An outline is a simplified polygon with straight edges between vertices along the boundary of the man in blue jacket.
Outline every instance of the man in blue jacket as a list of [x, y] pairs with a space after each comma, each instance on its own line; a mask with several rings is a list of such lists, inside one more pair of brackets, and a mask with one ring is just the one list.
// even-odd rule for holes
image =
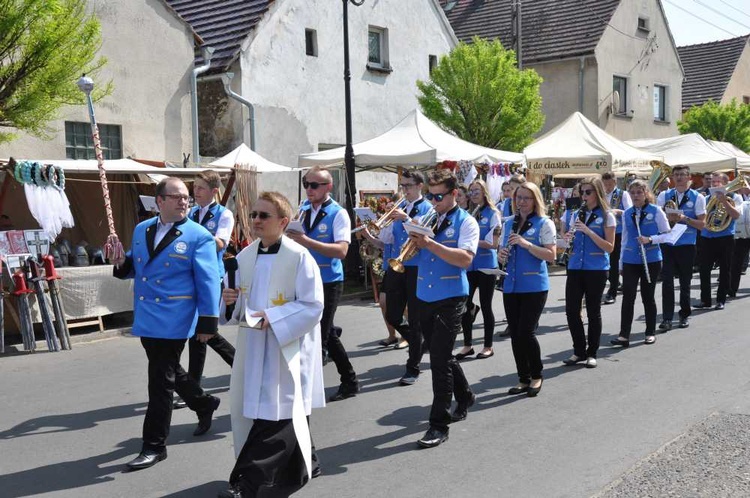
[[197, 412], [199, 423], [193, 435], [203, 435], [210, 429], [213, 412], [218, 408], [220, 399], [204, 393], [196, 381], [190, 377], [179, 364], [179, 359], [186, 342], [195, 332], [201, 342], [205, 342], [217, 332], [219, 296], [217, 257], [214, 239], [206, 229], [187, 218], [189, 206], [188, 189], [180, 179], [169, 177], [161, 181], [156, 187], [156, 200], [160, 213], [158, 217], [140, 223], [134, 231], [131, 250], [122, 258], [111, 262], [115, 265], [114, 276], [121, 279], [134, 278], [134, 320], [132, 334], [139, 337], [148, 358], [148, 381], [149, 401], [143, 427], [143, 443], [141, 453], [126, 465], [130, 470], [148, 468], [167, 458], [166, 441], [170, 427], [174, 390], [184, 399], [189, 408]]

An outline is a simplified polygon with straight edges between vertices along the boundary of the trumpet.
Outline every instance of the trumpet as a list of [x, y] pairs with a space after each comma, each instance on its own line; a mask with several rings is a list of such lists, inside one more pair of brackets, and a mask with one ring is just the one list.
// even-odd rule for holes
[[392, 208], [375, 221], [367, 220], [360, 226], [351, 231], [352, 234], [356, 233], [364, 229], [367, 229], [373, 237], [377, 237], [381, 230], [392, 224], [394, 220], [390, 218], [391, 214], [397, 210], [405, 207], [408, 202], [402, 195], [399, 195]]
[[[403, 273], [405, 270], [404, 262], [413, 258], [419, 251], [419, 249], [414, 241], [411, 238], [405, 242], [399, 254], [396, 258], [389, 259], [388, 263], [391, 269], [399, 273]], [[435, 230], [438, 218], [438, 213], [433, 209], [424, 215], [423, 219], [420, 222], [420, 226], [427, 227]]]

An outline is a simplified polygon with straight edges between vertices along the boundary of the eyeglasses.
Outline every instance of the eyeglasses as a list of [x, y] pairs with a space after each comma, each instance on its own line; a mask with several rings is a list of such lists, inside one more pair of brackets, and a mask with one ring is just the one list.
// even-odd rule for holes
[[327, 185], [331, 183], [329, 182], [309, 182], [305, 180], [303, 180], [302, 184], [305, 190], [306, 189], [311, 189], [316, 190], [322, 185]]
[[427, 192], [424, 197], [429, 201], [441, 202], [446, 196], [451, 194], [451, 192], [448, 192], [436, 194], [431, 193]]
[[477, 195], [482, 193], [481, 189], [471, 189], [470, 191], [469, 189], [469, 194], [472, 195]]
[[594, 191], [593, 189], [582, 189], [581, 191], [581, 195], [587, 195], [585, 196], [591, 195], [595, 192]]
[[255, 220], [256, 218], [260, 218], [261, 220], [265, 220], [272, 217], [273, 215], [267, 212], [257, 211], [252, 211], [250, 214], [251, 219]]
[[163, 194], [162, 197], [167, 198], [169, 198], [178, 202], [183, 201], [187, 202], [191, 200], [191, 199], [188, 195], [174, 194]]
[[408, 184], [402, 184], [398, 185], [403, 189], [406, 189], [411, 188], [416, 186], [418, 184], [410, 184], [406, 183]]
[[534, 200], [534, 197], [528, 196], [516, 196], [515, 198], [516, 202], [525, 201], [530, 201]]

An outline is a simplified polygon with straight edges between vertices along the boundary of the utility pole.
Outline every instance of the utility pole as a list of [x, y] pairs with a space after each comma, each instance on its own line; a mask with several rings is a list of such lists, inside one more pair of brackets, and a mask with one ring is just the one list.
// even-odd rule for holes
[[513, 45], [516, 52], [518, 69], [523, 69], [522, 44], [522, 9], [521, 0], [513, 0], [512, 7], [511, 28]]

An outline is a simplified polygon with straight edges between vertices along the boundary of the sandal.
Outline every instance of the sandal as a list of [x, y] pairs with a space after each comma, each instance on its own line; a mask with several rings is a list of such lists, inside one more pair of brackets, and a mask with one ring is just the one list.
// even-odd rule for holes
[[379, 343], [378, 344], [383, 347], [389, 347], [397, 343], [398, 341], [399, 340], [395, 337], [391, 337], [393, 338], [389, 338], [379, 341]]

